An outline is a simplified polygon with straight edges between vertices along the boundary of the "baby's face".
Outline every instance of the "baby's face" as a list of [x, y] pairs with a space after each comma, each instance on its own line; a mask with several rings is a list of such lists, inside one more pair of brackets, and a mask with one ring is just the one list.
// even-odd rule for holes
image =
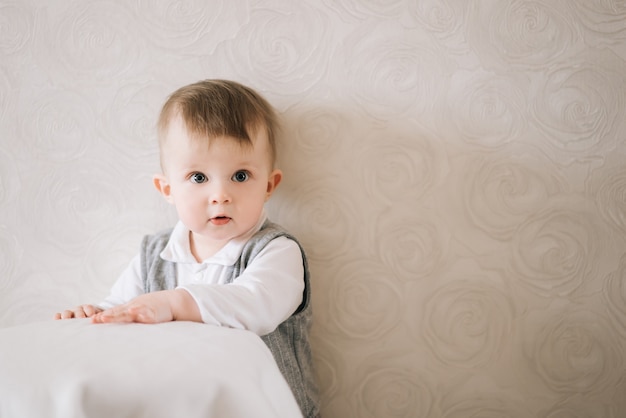
[[167, 186], [161, 190], [166, 199], [175, 205], [180, 219], [191, 231], [196, 244], [206, 243], [213, 246], [220, 242], [225, 242], [246, 232], [255, 226], [261, 216], [264, 204], [280, 181], [282, 173], [271, 166], [268, 140], [264, 130], [259, 129], [257, 134], [252, 139], [252, 146], [242, 145], [235, 138], [227, 137], [213, 138], [210, 143], [190, 136], [182, 119], [178, 117], [171, 121], [165, 136], [161, 151], [164, 176]]

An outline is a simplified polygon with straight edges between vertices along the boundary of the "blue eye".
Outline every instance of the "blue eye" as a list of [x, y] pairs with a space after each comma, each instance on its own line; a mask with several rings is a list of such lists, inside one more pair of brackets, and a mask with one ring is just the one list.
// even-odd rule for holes
[[193, 173], [190, 177], [190, 181], [194, 183], [203, 183], [209, 180], [208, 179], [203, 173], [198, 173], [200, 172], [196, 173]]
[[237, 172], [232, 176], [232, 180], [236, 182], [244, 182], [249, 179], [249, 173], [246, 171], [242, 170]]

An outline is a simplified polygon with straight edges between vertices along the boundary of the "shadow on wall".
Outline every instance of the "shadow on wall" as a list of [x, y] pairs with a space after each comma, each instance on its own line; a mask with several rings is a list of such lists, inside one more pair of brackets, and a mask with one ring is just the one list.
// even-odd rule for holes
[[[350, 107], [298, 106], [283, 113], [284, 128], [279, 150], [278, 164], [285, 174], [283, 182], [268, 205], [271, 218], [284, 225], [301, 240], [308, 254], [312, 275], [314, 319], [312, 342], [324, 400], [334, 399], [345, 384], [358, 388], [357, 375], [370, 372], [358, 369], [361, 354], [374, 355], [382, 348], [381, 339], [400, 339], [407, 336], [403, 324], [406, 306], [410, 304], [405, 295], [407, 284], [415, 280], [430, 278], [445, 264], [450, 236], [446, 222], [441, 221], [434, 192], [440, 187], [449, 169], [444, 144], [424, 127], [410, 120], [380, 121], [367, 114], [345, 112]], [[370, 356], [367, 368], [379, 366]], [[346, 405], [346, 411], [354, 408]]]

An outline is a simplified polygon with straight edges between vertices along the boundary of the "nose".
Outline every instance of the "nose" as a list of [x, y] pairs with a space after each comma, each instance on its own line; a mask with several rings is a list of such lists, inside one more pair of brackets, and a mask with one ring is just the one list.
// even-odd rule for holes
[[231, 196], [229, 192], [227, 187], [222, 183], [216, 183], [211, 189], [210, 193], [209, 200], [212, 205], [231, 203]]

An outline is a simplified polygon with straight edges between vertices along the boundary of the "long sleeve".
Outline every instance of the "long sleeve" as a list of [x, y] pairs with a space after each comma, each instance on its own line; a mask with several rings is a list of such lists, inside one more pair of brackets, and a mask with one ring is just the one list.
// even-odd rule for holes
[[296, 310], [302, 301], [304, 286], [304, 271], [302, 255], [298, 244], [284, 236], [271, 241], [238, 278], [234, 282], [227, 284], [190, 283], [180, 286], [191, 294], [200, 309], [203, 321], [208, 324], [249, 330], [259, 335], [270, 333]]

